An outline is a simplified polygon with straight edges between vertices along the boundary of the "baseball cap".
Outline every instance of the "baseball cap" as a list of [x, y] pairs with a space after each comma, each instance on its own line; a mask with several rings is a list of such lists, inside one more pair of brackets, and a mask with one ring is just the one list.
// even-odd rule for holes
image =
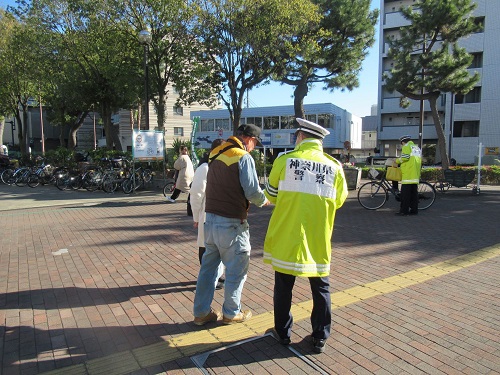
[[261, 133], [261, 128], [253, 124], [242, 124], [237, 128], [237, 132], [241, 132], [243, 134], [247, 136], [256, 138], [258, 146], [262, 146], [260, 135]]

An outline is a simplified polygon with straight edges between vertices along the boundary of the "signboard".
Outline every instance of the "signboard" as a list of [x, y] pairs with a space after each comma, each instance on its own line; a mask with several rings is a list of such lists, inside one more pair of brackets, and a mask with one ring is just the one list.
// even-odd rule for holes
[[291, 138], [292, 134], [290, 133], [272, 133], [272, 145], [275, 146], [279, 146], [286, 147], [292, 145]]
[[500, 153], [500, 148], [498, 147], [485, 147], [485, 155], [499, 155]]
[[164, 160], [164, 133], [159, 131], [134, 130], [133, 133], [132, 150], [133, 158], [141, 160]]

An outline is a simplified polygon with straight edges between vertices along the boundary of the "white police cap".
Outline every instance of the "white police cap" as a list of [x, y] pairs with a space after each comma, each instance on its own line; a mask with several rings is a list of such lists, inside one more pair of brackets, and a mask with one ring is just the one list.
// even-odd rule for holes
[[296, 130], [299, 130], [319, 137], [322, 139], [327, 135], [331, 133], [326, 129], [319, 125], [310, 121], [299, 118], [298, 118], [296, 119], [299, 124], [299, 128]]
[[400, 142], [407, 142], [411, 140], [411, 136], [409, 135], [403, 135], [405, 136], [401, 136], [399, 139]]

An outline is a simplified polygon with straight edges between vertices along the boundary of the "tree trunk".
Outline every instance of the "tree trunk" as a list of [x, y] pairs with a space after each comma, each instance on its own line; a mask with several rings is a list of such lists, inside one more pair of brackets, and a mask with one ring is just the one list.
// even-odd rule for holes
[[303, 106], [303, 102], [308, 93], [308, 89], [307, 82], [306, 80], [302, 80], [296, 87], [294, 91], [294, 108], [295, 118], [304, 118], [305, 114]]
[[16, 111], [15, 116], [17, 121], [18, 139], [21, 155], [22, 156], [27, 156], [26, 137], [26, 130], [27, 116], [25, 112], [23, 112], [23, 116], [21, 119], [21, 114], [19, 109], [16, 109]]
[[77, 133], [84, 121], [84, 120], [88, 113], [88, 110], [87, 112], [81, 113], [76, 121], [72, 124], [71, 123], [70, 133], [68, 139], [68, 149], [73, 150], [77, 145]]
[[114, 145], [116, 150], [120, 151], [124, 151], [123, 148], [120, 137], [119, 130], [119, 124], [115, 125], [113, 124], [111, 124], [112, 133], [112, 137]]
[[63, 123], [61, 123], [60, 127], [59, 125], [60, 130], [59, 133], [59, 137], [60, 147], [66, 147], [66, 145], [64, 133], [64, 129], [65, 127]]
[[163, 129], [165, 125], [165, 122], [167, 117], [166, 104], [165, 95], [161, 93], [160, 93], [158, 98], [157, 109], [157, 125], [159, 129]]
[[5, 118], [2, 118], [0, 121], [0, 146], [3, 145], [3, 136], [5, 124]]
[[439, 153], [441, 157], [442, 167], [444, 169], [449, 169], [449, 161], [447, 152], [446, 147], [446, 141], [445, 136], [441, 122], [439, 116], [437, 108], [437, 100], [439, 96], [433, 96], [428, 99], [430, 104], [433, 119], [435, 126], [438, 139], [437, 146]]

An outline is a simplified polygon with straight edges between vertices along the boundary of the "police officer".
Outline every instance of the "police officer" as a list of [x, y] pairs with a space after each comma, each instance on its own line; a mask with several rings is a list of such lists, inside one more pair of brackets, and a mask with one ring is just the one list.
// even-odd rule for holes
[[418, 185], [420, 180], [421, 164], [421, 149], [413, 143], [409, 135], [405, 135], [400, 138], [402, 149], [401, 157], [396, 159], [395, 162], [401, 166], [401, 172], [402, 176], [401, 185], [401, 199], [400, 210], [396, 214], [401, 216], [414, 215], [418, 215]]
[[322, 141], [329, 131], [317, 124], [298, 118], [299, 127], [296, 131], [296, 145], [294, 150], [280, 156], [274, 161], [265, 192], [268, 199], [276, 205], [271, 217], [264, 245], [264, 262], [272, 265], [275, 272], [274, 301], [274, 326], [273, 333], [283, 345], [289, 345], [293, 321], [291, 311], [292, 291], [296, 276], [309, 278], [313, 299], [313, 308], [311, 316], [313, 350], [317, 353], [323, 353], [331, 328], [331, 305], [329, 283], [331, 252], [331, 239], [336, 211], [344, 202], [348, 194], [347, 187], [341, 163], [323, 152]]

